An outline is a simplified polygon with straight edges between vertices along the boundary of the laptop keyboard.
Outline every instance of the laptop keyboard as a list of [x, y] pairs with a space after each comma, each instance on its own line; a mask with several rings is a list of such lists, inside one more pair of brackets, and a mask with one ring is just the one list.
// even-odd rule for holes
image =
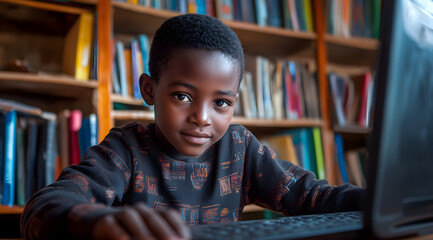
[[193, 239], [200, 239], [204, 240], [217, 239], [227, 240], [234, 239], [288, 239], [309, 238], [322, 235], [326, 235], [361, 230], [363, 227], [363, 216], [362, 212], [343, 212], [339, 213], [332, 213], [312, 215], [305, 215], [290, 217], [284, 217], [276, 219], [266, 219], [246, 221], [218, 224], [200, 225], [192, 227]]

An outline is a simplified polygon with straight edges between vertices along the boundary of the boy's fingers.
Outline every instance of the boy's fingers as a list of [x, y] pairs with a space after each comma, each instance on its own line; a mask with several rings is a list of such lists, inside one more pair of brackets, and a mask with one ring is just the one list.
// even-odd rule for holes
[[171, 227], [171, 225], [166, 222], [159, 213], [158, 213], [154, 210], [149, 208], [143, 204], [138, 204], [133, 207], [138, 211], [145, 223], [147, 224], [148, 228], [152, 231], [154, 236], [158, 239], [162, 239], [166, 240], [170, 239], [179, 239], [177, 238], [181, 236], [178, 236]]
[[164, 218], [167, 221], [177, 234], [183, 238], [187, 239], [191, 239], [191, 233], [190, 229], [180, 217], [178, 213], [175, 211], [171, 210], [167, 210], [165, 211], [161, 211], [160, 213]]
[[112, 215], [107, 215], [97, 222], [94, 229], [93, 234], [93, 239], [97, 239], [97, 240], [101, 239], [106, 240], [129, 240], [129, 234], [123, 229]]
[[134, 239], [140, 240], [149, 239], [153, 237], [151, 233], [138, 212], [135, 209], [131, 208], [125, 208], [124, 210], [115, 215], [115, 217], [119, 223], [123, 226], [123, 228], [127, 230]]

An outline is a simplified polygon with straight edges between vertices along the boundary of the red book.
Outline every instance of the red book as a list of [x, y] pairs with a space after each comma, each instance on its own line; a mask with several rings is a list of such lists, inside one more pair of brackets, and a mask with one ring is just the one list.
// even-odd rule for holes
[[69, 148], [70, 164], [73, 165], [78, 164], [80, 161], [80, 148], [79, 143], [78, 132], [81, 127], [82, 119], [82, 112], [79, 110], [74, 110], [70, 112], [69, 123]]
[[366, 126], [366, 117], [367, 105], [369, 88], [371, 81], [371, 75], [370, 73], [366, 73], [364, 76], [362, 87], [361, 100], [361, 105], [359, 111], [358, 120], [358, 124], [361, 126]]

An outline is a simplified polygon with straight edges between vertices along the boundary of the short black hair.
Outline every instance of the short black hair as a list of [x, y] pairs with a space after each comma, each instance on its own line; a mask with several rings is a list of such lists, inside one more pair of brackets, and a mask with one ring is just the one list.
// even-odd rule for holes
[[244, 55], [242, 46], [236, 34], [226, 25], [221, 21], [216, 18], [204, 15], [196, 14], [186, 14], [173, 17], [164, 22], [157, 30], [150, 48], [149, 65], [149, 69], [152, 79], [158, 81], [161, 73], [166, 67], [173, 51], [179, 49], [201, 49], [220, 52], [229, 57], [238, 66], [240, 75], [239, 85], [242, 79], [244, 71]]

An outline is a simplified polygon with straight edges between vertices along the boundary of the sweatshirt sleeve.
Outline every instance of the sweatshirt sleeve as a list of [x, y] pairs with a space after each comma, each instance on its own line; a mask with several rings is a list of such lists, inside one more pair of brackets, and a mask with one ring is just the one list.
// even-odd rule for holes
[[287, 161], [278, 160], [276, 154], [269, 148], [263, 145], [250, 133], [247, 140], [246, 155], [245, 179], [248, 190], [244, 199], [246, 199], [245, 204], [254, 203], [287, 215], [295, 215], [319, 213], [362, 210], [362, 196], [364, 193], [364, 189], [347, 184], [339, 186], [330, 186], [326, 180], [317, 180], [313, 173], [291, 163]]
[[131, 155], [128, 142], [121, 129], [116, 128], [111, 130], [104, 140], [98, 145], [89, 148], [80, 164], [65, 168], [57, 181], [44, 188], [32, 196], [26, 205], [21, 218], [21, 228], [23, 235], [26, 239], [64, 239], [70, 236], [82, 239], [88, 238], [95, 219], [109, 213], [117, 211], [113, 206], [121, 206], [124, 199], [124, 193], [128, 190], [131, 174]]

